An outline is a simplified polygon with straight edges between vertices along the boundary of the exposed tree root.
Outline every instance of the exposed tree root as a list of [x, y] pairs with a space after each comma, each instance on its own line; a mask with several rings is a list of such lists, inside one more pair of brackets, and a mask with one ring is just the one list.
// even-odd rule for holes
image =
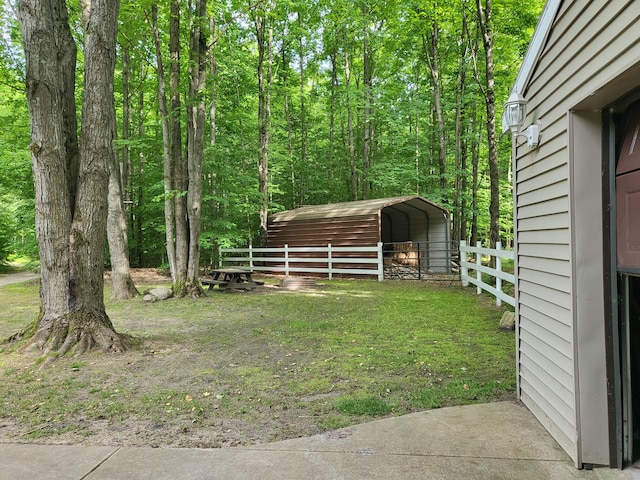
[[91, 350], [99, 350], [109, 353], [121, 353], [127, 349], [123, 338], [114, 329], [112, 324], [107, 315], [93, 312], [75, 312], [64, 317], [58, 318], [54, 321], [42, 319], [37, 330], [26, 348], [40, 351], [47, 357], [46, 364], [58, 357], [68, 354], [76, 356], [80, 355]]
[[2, 339], [0, 343], [8, 345], [14, 344], [24, 339], [32, 337], [37, 330], [39, 321], [37, 319], [33, 321], [22, 330], [8, 337]]
[[206, 293], [198, 281], [194, 283], [184, 282], [186, 283], [174, 283], [172, 288], [174, 297], [180, 298], [184, 297], [189, 296], [194, 299], [206, 296]]
[[193, 283], [188, 286], [189, 294], [193, 299], [206, 296], [206, 294], [199, 282], [194, 282], [196, 283]]

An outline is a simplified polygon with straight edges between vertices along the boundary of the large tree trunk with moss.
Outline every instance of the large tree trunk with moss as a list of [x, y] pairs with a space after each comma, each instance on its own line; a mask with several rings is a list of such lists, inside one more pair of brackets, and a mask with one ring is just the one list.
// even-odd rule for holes
[[109, 168], [114, 153], [112, 145], [115, 121], [113, 98], [113, 78], [115, 62], [115, 41], [119, 2], [115, 0], [92, 0], [85, 46], [85, 81], [82, 126], [82, 142], [79, 149], [76, 133], [75, 100], [75, 80], [76, 46], [70, 31], [65, 0], [20, 0], [18, 13], [22, 28], [26, 62], [26, 89], [31, 122], [31, 150], [36, 198], [36, 230], [40, 251], [42, 280], [41, 293], [41, 314], [31, 342], [45, 353], [56, 352], [63, 354], [73, 350], [79, 353], [95, 347], [110, 351], [122, 351], [124, 346], [105, 311], [103, 296], [104, 287], [103, 274]]

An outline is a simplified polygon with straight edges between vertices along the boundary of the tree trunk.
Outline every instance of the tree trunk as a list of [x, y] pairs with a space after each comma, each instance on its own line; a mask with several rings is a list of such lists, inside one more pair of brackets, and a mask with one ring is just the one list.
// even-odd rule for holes
[[[112, 145], [114, 150], [109, 166], [108, 201], [107, 234], [112, 271], [111, 272], [112, 300], [123, 300], [136, 297], [139, 293], [132, 279], [130, 269], [127, 224], [123, 200], [124, 194], [121, 170], [116, 146]], [[126, 62], [123, 51], [123, 116], [128, 115], [127, 98], [124, 93], [127, 86], [125, 70]], [[117, 139], [115, 116], [115, 110], [113, 116], [113, 139]], [[129, 118], [123, 118], [123, 125], [127, 124]], [[122, 127], [128, 134], [128, 128]], [[88, 11], [86, 17], [89, 18]]]
[[170, 57], [170, 106], [169, 117], [170, 151], [172, 160], [171, 189], [171, 197], [174, 203], [175, 223], [175, 243], [176, 269], [173, 287], [175, 296], [183, 296], [187, 294], [186, 286], [189, 254], [189, 238], [187, 212], [187, 199], [185, 194], [188, 188], [188, 169], [182, 151], [182, 137], [180, 87], [181, 76], [180, 59], [180, 0], [171, 0], [170, 15], [170, 39], [169, 43]]
[[120, 180], [122, 191], [122, 197], [125, 202], [130, 199], [129, 191], [130, 163], [130, 148], [127, 143], [130, 139], [130, 96], [129, 89], [130, 67], [130, 53], [128, 47], [123, 45], [122, 48], [122, 95], [123, 99], [122, 110], [122, 139], [125, 143], [122, 148], [120, 167]]
[[[495, 248], [496, 244], [500, 237], [499, 172], [495, 117], [495, 96], [493, 50], [492, 0], [485, 0], [485, 7], [482, 6], [482, 0], [476, 0], [478, 18], [482, 34], [485, 53], [485, 72], [486, 80], [485, 93], [486, 117], [489, 163], [490, 185], [490, 248]], [[491, 261], [495, 261], [493, 256]]]
[[358, 200], [358, 182], [355, 152], [355, 143], [353, 121], [353, 112], [351, 94], [351, 75], [349, 54], [347, 48], [347, 42], [346, 31], [343, 29], [344, 55], [344, 68], [347, 115], [348, 144], [350, 164], [350, 174], [351, 196], [352, 201]]
[[166, 87], [164, 77], [164, 68], [157, 19], [157, 4], [152, 5], [152, 18], [151, 25], [155, 48], [156, 58], [158, 86], [158, 101], [161, 120], [163, 144], [163, 166], [164, 200], [165, 234], [167, 257], [173, 286], [177, 285], [177, 271], [175, 237], [175, 204], [172, 179], [174, 167], [173, 158], [171, 154], [171, 144], [169, 122], [169, 112], [167, 107], [166, 92]]
[[474, 139], [472, 145], [472, 216], [471, 237], [470, 241], [472, 246], [475, 246], [478, 240], [478, 198], [479, 176], [479, 169], [480, 147], [477, 137], [478, 124], [476, 110], [474, 105], [472, 119], [472, 124], [471, 128], [474, 135], [471, 137]]
[[202, 171], [204, 154], [205, 104], [205, 85], [207, 57], [206, 37], [203, 28], [207, 18], [206, 5], [206, 0], [197, 0], [191, 28], [190, 51], [190, 72], [189, 105], [187, 109], [188, 131], [187, 143], [188, 177], [187, 205], [189, 234], [189, 252], [187, 278], [187, 289], [192, 297], [202, 296], [204, 293], [199, 282], [200, 248], [202, 197]]
[[305, 70], [304, 61], [305, 57], [304, 50], [303, 35], [304, 27], [302, 21], [300, 12], [298, 10], [297, 15], [297, 21], [300, 31], [298, 49], [300, 76], [300, 124], [301, 146], [301, 153], [300, 158], [301, 164], [306, 166], [307, 162], [307, 146], [308, 136], [307, 132], [306, 119], [305, 90]]
[[107, 234], [112, 271], [111, 272], [112, 300], [123, 300], [136, 297], [139, 293], [131, 276], [127, 232], [128, 228], [123, 201], [123, 192], [121, 186], [119, 165], [114, 154], [109, 171]]
[[331, 183], [338, 173], [333, 171], [336, 167], [335, 162], [335, 126], [336, 104], [336, 91], [338, 86], [337, 55], [336, 48], [333, 47], [330, 55], [331, 67], [331, 80], [330, 103], [329, 126], [329, 169], [327, 173], [328, 179]]
[[294, 159], [293, 136], [293, 128], [289, 104], [290, 99], [288, 89], [288, 70], [286, 67], [288, 60], [286, 54], [286, 50], [284, 46], [281, 52], [282, 71], [282, 79], [283, 89], [282, 100], [287, 133], [287, 150], [290, 172], [289, 178], [291, 185], [291, 204], [294, 209], [299, 205], [299, 200], [296, 175], [296, 165]]
[[[270, 122], [270, 97], [272, 50], [272, 29], [267, 27], [267, 11], [263, 10], [256, 13], [254, 20], [258, 47], [258, 96], [259, 100], [258, 113], [259, 152], [258, 169], [260, 203], [259, 218], [260, 245], [265, 246], [267, 242], [268, 192], [268, 169]], [[265, 63], [267, 72], [265, 73]]]
[[[131, 154], [132, 149], [128, 143], [131, 138], [131, 95], [129, 90], [131, 69], [130, 65], [131, 61], [129, 47], [126, 45], [122, 45], [122, 53], [121, 57], [122, 63], [122, 96], [123, 100], [122, 111], [122, 138], [124, 142], [122, 149], [120, 170], [122, 195], [124, 203], [131, 208], [125, 209], [126, 220], [128, 228], [133, 225], [133, 207], [131, 187], [131, 173], [132, 169]], [[130, 257], [131, 259], [131, 252], [129, 252]]]
[[[136, 238], [135, 250], [136, 254], [136, 260], [139, 265], [145, 265], [145, 257], [143, 225], [143, 219], [142, 215], [136, 215], [134, 219], [134, 238]], [[145, 138], [145, 125], [144, 121], [145, 101], [144, 89], [139, 89], [137, 97], [137, 110], [138, 114], [136, 119], [137, 125], [137, 134], [139, 138]], [[136, 175], [138, 179], [142, 179], [144, 175], [144, 171], [146, 162], [145, 150], [139, 149], [137, 156]], [[139, 181], [136, 190], [136, 198], [135, 200], [138, 205], [144, 205], [146, 198], [143, 181]], [[146, 77], [145, 66], [142, 64], [138, 75], [141, 80]]]
[[365, 2], [362, 7], [363, 22], [364, 26], [363, 31], [363, 81], [364, 97], [363, 120], [363, 149], [361, 189], [362, 193], [362, 199], [365, 200], [369, 198], [369, 172], [371, 168], [371, 150], [373, 139], [373, 124], [372, 120], [373, 114], [373, 61], [369, 38], [369, 11]]
[[434, 16], [430, 31], [429, 39], [425, 33], [422, 37], [423, 43], [423, 49], [428, 62], [431, 75], [433, 90], [433, 98], [437, 127], [439, 183], [440, 191], [439, 195], [441, 201], [447, 198], [448, 194], [447, 190], [446, 171], [446, 136], [442, 104], [442, 98], [440, 82], [440, 64], [438, 52], [439, 26], [434, 12]]
[[216, 88], [217, 64], [215, 51], [216, 43], [216, 24], [214, 15], [212, 14], [209, 19], [209, 41], [210, 45], [209, 52], [209, 72], [211, 80], [210, 87], [210, 100], [209, 111], [210, 131], [209, 146], [214, 147], [216, 143], [216, 105], [217, 107]]
[[[26, 87], [31, 123], [31, 148], [36, 198], [36, 230], [40, 251], [42, 277], [41, 292], [41, 316], [31, 343], [45, 353], [52, 352], [63, 354], [72, 351], [80, 353], [95, 347], [114, 352], [124, 350], [124, 345], [105, 312], [103, 296], [103, 274], [109, 166], [114, 160], [113, 139], [115, 128], [113, 93], [116, 31], [119, 1], [93, 0], [85, 44], [85, 80], [82, 127], [82, 144], [78, 150], [75, 132], [70, 126], [76, 124], [74, 103], [75, 95], [74, 79], [76, 48], [71, 34], [65, 2], [61, 0], [24, 0], [19, 3], [18, 14], [22, 28], [26, 62]], [[81, 159], [77, 162], [75, 156], [78, 151]]]
[[452, 238], [457, 241], [458, 240], [466, 239], [466, 225], [465, 221], [466, 211], [466, 157], [467, 153], [466, 140], [464, 137], [464, 128], [466, 121], [465, 109], [466, 75], [468, 49], [468, 45], [466, 41], [466, 33], [467, 29], [465, 11], [463, 7], [462, 14], [463, 15], [460, 42], [460, 54], [458, 64], [458, 72], [456, 82], [456, 109], [455, 142], [456, 146], [455, 153], [455, 181], [453, 194], [454, 206], [454, 225]]

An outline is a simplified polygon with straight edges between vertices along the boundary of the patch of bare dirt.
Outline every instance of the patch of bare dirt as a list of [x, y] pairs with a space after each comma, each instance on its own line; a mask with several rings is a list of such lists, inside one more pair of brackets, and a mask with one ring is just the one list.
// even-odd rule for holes
[[[312, 435], [327, 430], [321, 426], [324, 414], [340, 391], [310, 396], [297, 395], [288, 391], [283, 380], [294, 375], [291, 364], [295, 364], [296, 356], [276, 355], [264, 358], [263, 346], [246, 344], [235, 352], [221, 352], [202, 361], [206, 355], [195, 346], [193, 353], [186, 353], [183, 345], [172, 345], [163, 340], [145, 340], [140, 350], [127, 352], [124, 357], [89, 353], [77, 359], [63, 358], [40, 372], [25, 362], [15, 367], [29, 384], [40, 384], [51, 398], [42, 399], [32, 387], [25, 385], [24, 397], [30, 397], [31, 416], [40, 418], [36, 425], [25, 422], [13, 415], [0, 415], [0, 443], [19, 442], [42, 444], [69, 444], [185, 448], [217, 448], [254, 444]], [[272, 363], [277, 373], [266, 391], [260, 391], [257, 385], [244, 384], [242, 376], [235, 377], [237, 370], [249, 367], [239, 362], [255, 363], [258, 355], [262, 362]], [[286, 364], [282, 365], [278, 359], [286, 358]], [[54, 407], [47, 403], [62, 403]], [[69, 396], [64, 400], [57, 396]]]
[[[171, 283], [171, 278], [169, 272], [164, 271], [153, 268], [132, 268], [130, 273], [135, 284], [164, 283], [168, 282]], [[106, 271], [104, 276], [106, 281], [110, 281], [111, 277], [111, 271]]]

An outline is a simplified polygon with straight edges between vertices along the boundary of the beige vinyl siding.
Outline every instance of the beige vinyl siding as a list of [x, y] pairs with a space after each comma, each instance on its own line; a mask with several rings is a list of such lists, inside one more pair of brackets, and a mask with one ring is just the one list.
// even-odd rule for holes
[[[521, 399], [577, 463], [595, 461], [582, 458], [580, 439], [579, 383], [576, 369], [578, 320], [574, 300], [576, 284], [574, 260], [577, 256], [573, 242], [571, 196], [569, 112], [595, 92], [640, 61], [637, 46], [640, 27], [640, 2], [615, 0], [605, 2], [565, 1], [561, 5], [524, 93], [529, 103], [527, 125], [539, 119], [542, 123], [542, 139], [539, 149], [531, 150], [519, 144], [514, 174], [516, 211], [518, 287], [519, 339], [518, 371]], [[580, 168], [583, 158], [573, 157], [575, 168]]]
[[[637, 37], [637, 33], [633, 31], [637, 22], [638, 5], [633, 1], [586, 2], [582, 1], [565, 1], [553, 26], [549, 40], [538, 63], [537, 69], [528, 86], [527, 95], [530, 102], [535, 100], [536, 104], [545, 105], [545, 118], [550, 122], [549, 113], [554, 118], [563, 116], [572, 105], [565, 103], [586, 95], [594, 90], [594, 84], [602, 85], [605, 81], [596, 79], [601, 76], [612, 78], [611, 62], [619, 62]], [[554, 116], [554, 109], [558, 112]]]
[[[571, 275], [571, 266], [569, 261], [559, 261], [543, 258], [545, 259], [528, 257], [519, 255], [518, 260], [519, 278], [531, 271], [547, 272], [555, 275], [556, 288], [567, 288], [565, 284], [569, 284], [566, 280], [567, 277]], [[556, 278], [564, 276], [566, 278]]]
[[[521, 172], [517, 172], [519, 188], [518, 195], [541, 189], [567, 179], [568, 173], [566, 163], [559, 166], [541, 173], [536, 173], [533, 166]], [[545, 192], [539, 192], [543, 194]]]
[[520, 231], [547, 231], [557, 229], [567, 228], [569, 217], [568, 213], [557, 213], [559, 214], [548, 215], [541, 217], [537, 217], [519, 220], [518, 225]]
[[[549, 230], [544, 233], [547, 244], [551, 245], [558, 244], [568, 244], [569, 242], [570, 234], [569, 229], [562, 229], [554, 228], [556, 229]], [[540, 231], [524, 231], [519, 238], [520, 244], [535, 243], [539, 241]]]
[[527, 274], [527, 278], [532, 282], [538, 285], [556, 285], [557, 290], [569, 294], [570, 294], [570, 290], [566, 285], [565, 278], [561, 275], [556, 275], [547, 271], [541, 271], [530, 269], [528, 269]]
[[551, 185], [546, 185], [544, 189], [537, 189], [526, 193], [522, 191], [519, 194], [519, 206], [525, 207], [523, 206], [532, 205], [552, 199], [564, 197], [566, 198], [566, 193], [568, 190], [568, 179], [564, 179]]

